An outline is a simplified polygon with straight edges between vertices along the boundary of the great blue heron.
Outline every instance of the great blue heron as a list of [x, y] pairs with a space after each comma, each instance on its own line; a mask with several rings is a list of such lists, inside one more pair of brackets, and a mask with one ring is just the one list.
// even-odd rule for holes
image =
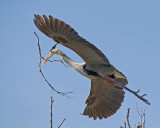
[[113, 66], [111, 65], [109, 61], [103, 53], [97, 48], [92, 44], [81, 37], [80, 37], [76, 31], [67, 24], [51, 16], [50, 15], [48, 19], [45, 15], [43, 15], [43, 19], [40, 15], [35, 15], [34, 23], [40, 31], [58, 43], [63, 45], [69, 48], [78, 54], [85, 62], [83, 63], [78, 63], [74, 61], [65, 55], [61, 50], [57, 49], [54, 47], [50, 50], [46, 59], [43, 64], [55, 54], [59, 55], [64, 61], [82, 75], [87, 77], [92, 80], [91, 81], [91, 90], [86, 102], [87, 105], [83, 113], [83, 115], [89, 115], [87, 116], [92, 117], [96, 120], [98, 116], [101, 120], [103, 117], [106, 118], [112, 115], [119, 109], [124, 98], [124, 94], [123, 87], [128, 83], [126, 77]]

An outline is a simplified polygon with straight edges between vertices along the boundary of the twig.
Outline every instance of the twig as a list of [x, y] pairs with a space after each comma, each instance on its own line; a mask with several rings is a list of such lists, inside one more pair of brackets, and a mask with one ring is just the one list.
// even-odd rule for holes
[[141, 113], [140, 115], [139, 109], [137, 104], [136, 102], [136, 106], [138, 114], [140, 118], [140, 124], [138, 121], [139, 125], [137, 127], [143, 128], [141, 127], [144, 126], [142, 127], [145, 128], [145, 109], [143, 113], [142, 112], [142, 107], [141, 109]]
[[141, 107], [141, 114], [140, 118], [141, 128], [142, 126], [142, 122], [143, 118], [142, 109]]
[[[140, 122], [137, 123], [139, 124], [135, 124], [135, 128], [145, 128], [145, 121], [146, 123], [145, 118], [145, 110], [144, 110], [143, 114], [141, 110], [141, 114], [140, 114], [137, 104], [136, 105], [138, 114], [140, 118]], [[126, 119], [127, 117], [127, 122], [128, 128], [131, 128], [129, 120], [130, 108], [128, 108], [127, 114]], [[126, 122], [124, 122], [124, 128], [126, 128]], [[123, 128], [121, 125], [120, 128]]]
[[[67, 65], [61, 60], [46, 60], [50, 62], [55, 62], [56, 61], [60, 62], [66, 67], [71, 67]], [[45, 58], [41, 56], [42, 59], [45, 60]]]
[[139, 111], [137, 103], [136, 104], [136, 108], [139, 116], [141, 117], [141, 115]]
[[130, 108], [128, 108], [127, 116], [127, 120], [128, 128], [132, 128], [130, 126], [129, 120], [129, 116]]
[[52, 107], [53, 103], [54, 99], [53, 101], [51, 96], [51, 100], [50, 113], [50, 128], [52, 128]]
[[126, 128], [126, 122], [124, 122], [124, 128]]
[[145, 111], [144, 109], [143, 118], [144, 116], [143, 124], [143, 128], [145, 128]]
[[[74, 92], [72, 91], [64, 93], [56, 90], [48, 81], [45, 77], [41, 69], [41, 58], [43, 58], [44, 59], [41, 54], [40, 44], [39, 43], [39, 39], [38, 35], [34, 32], [35, 36], [36, 34], [37, 39], [37, 43], [39, 51], [40, 58], [39, 65], [39, 71], [44, 79], [47, 83], [49, 86], [49, 88], [50, 86], [52, 90], [59, 94], [63, 96], [65, 96], [69, 98], [71, 98], [67, 95]], [[57, 61], [59, 60], [54, 60]], [[62, 64], [62, 61], [61, 62]]]
[[137, 94], [140, 92], [140, 88], [138, 91], [133, 91], [125, 86], [123, 85], [122, 85], [124, 89], [132, 93], [133, 94], [141, 100], [147, 104], [150, 105], [149, 101], [147, 100], [148, 99], [142, 98], [148, 94], [144, 94], [141, 96]]
[[60, 128], [66, 119], [67, 118], [64, 118], [60, 125], [57, 127]]

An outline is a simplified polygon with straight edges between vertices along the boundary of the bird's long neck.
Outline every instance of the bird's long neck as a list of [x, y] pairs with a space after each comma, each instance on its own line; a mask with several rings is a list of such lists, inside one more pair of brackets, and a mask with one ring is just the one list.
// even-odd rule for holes
[[75, 69], [77, 69], [77, 66], [81, 63], [76, 62], [71, 59], [61, 51], [59, 50], [58, 54], [56, 55], [59, 55], [65, 63], [66, 63]]
[[85, 63], [80, 63], [76, 62], [71, 59], [61, 51], [59, 50], [57, 54], [58, 55], [62, 58], [63, 61], [64, 59], [64, 63], [65, 62], [73, 68], [82, 75], [88, 77], [89, 78], [88, 74], [85, 72], [84, 67]]

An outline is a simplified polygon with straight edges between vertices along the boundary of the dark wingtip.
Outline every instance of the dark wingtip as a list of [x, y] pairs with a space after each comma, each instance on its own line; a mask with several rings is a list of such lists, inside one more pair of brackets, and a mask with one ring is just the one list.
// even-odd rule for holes
[[37, 22], [35, 18], [33, 18], [33, 20], [36, 26]]
[[34, 14], [34, 18], [33, 19], [35, 23], [36, 18], [35, 20], [36, 16], [36, 14]]
[[36, 16], [38, 15], [34, 14], [34, 16], [33, 20], [36, 26], [37, 26], [37, 21]]
[[44, 19], [47, 18], [45, 15], [42, 15]]
[[37, 15], [38, 14], [34, 14], [34, 18], [36, 19]]
[[49, 19], [55, 19], [50, 15], [49, 15]]
[[46, 15], [42, 15], [44, 17], [48, 17]]

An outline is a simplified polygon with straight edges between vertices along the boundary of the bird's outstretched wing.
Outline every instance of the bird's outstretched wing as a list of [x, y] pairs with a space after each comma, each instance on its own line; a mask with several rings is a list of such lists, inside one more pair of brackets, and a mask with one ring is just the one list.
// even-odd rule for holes
[[48, 19], [45, 15], [43, 15], [43, 19], [41, 16], [37, 15], [35, 15], [34, 23], [40, 31], [49, 37], [53, 39], [57, 42], [71, 49], [79, 55], [86, 63], [90, 64], [99, 65], [103, 64], [106, 65], [110, 65], [109, 61], [108, 60], [104, 54], [97, 48], [92, 44], [81, 37], [80, 37], [76, 31], [67, 24], [62, 21], [59, 20], [54, 18], [51, 16], [50, 15]]
[[101, 118], [99, 119], [106, 118], [112, 115], [120, 108], [121, 104], [123, 101], [124, 97], [124, 93], [123, 89], [117, 88], [110, 83], [105, 80], [100, 78], [101, 79], [95, 79], [91, 80], [91, 88], [90, 95], [89, 95], [87, 100], [86, 101], [87, 105], [84, 111], [83, 115], [88, 115], [90, 117], [94, 117], [92, 118], [97, 119], [97, 117]]

